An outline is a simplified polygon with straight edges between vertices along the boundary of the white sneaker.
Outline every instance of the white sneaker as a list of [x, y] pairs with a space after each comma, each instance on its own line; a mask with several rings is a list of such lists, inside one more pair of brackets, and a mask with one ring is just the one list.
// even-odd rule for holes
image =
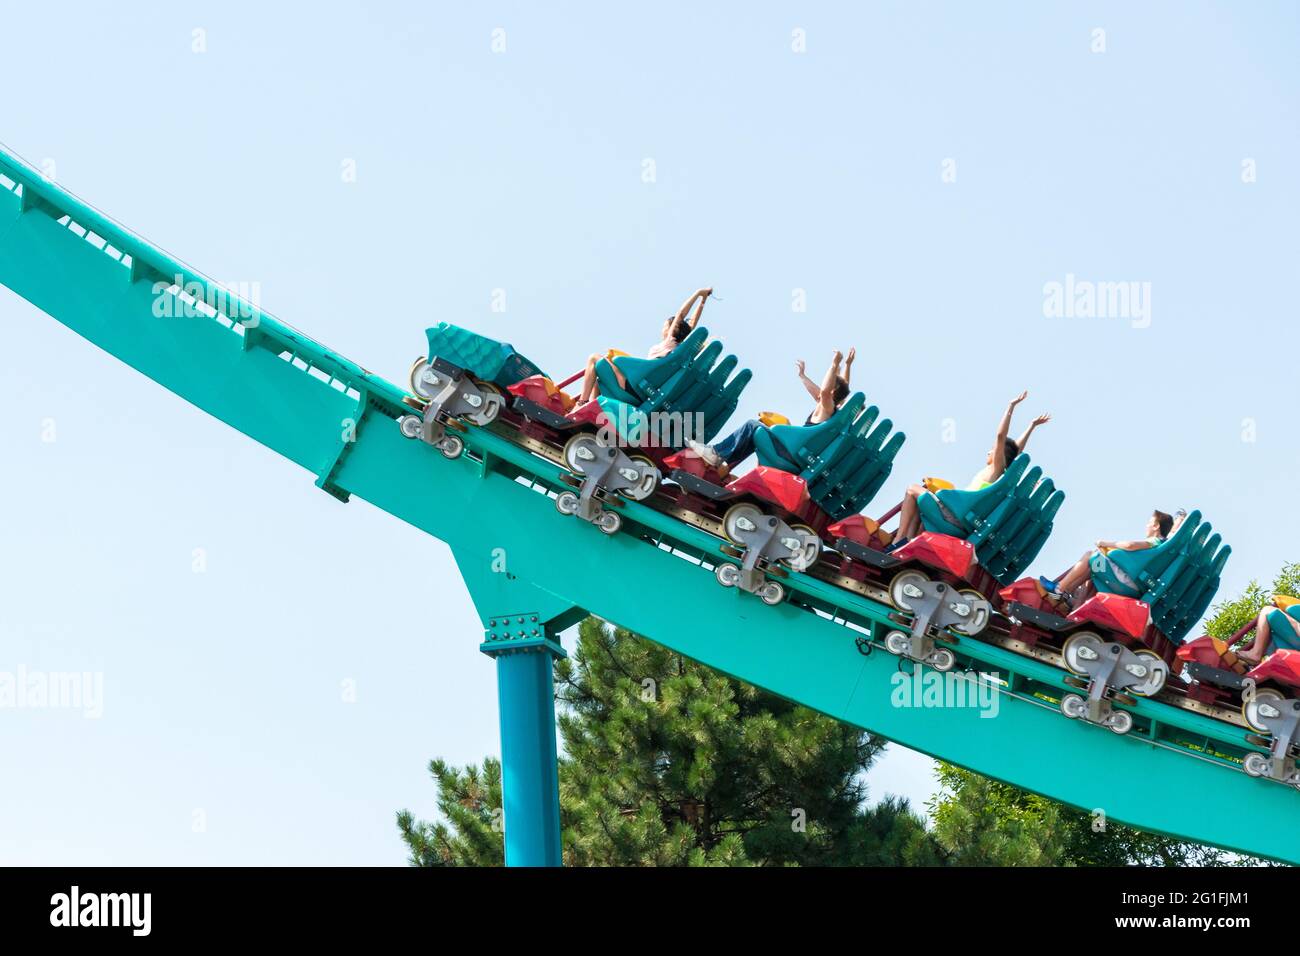
[[693, 440], [688, 440], [687, 444], [690, 450], [697, 454], [706, 464], [715, 469], [721, 467], [722, 460], [713, 447]]

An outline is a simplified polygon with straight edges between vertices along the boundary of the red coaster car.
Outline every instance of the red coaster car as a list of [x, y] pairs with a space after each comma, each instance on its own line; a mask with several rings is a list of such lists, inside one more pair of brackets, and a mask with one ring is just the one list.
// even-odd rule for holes
[[722, 586], [757, 594], [767, 604], [778, 604], [785, 598], [785, 586], [768, 575], [783, 576], [784, 570], [805, 571], [815, 564], [822, 551], [822, 541], [815, 527], [824, 527], [829, 519], [810, 500], [806, 482], [799, 476], [761, 465], [742, 476], [724, 479], [692, 451], [686, 450], [665, 458], [665, 467], [672, 468], [671, 477], [678, 487], [677, 504], [685, 509], [719, 519], [729, 544], [722, 548], [724, 555], [741, 560], [739, 566], [724, 561], [714, 571]]

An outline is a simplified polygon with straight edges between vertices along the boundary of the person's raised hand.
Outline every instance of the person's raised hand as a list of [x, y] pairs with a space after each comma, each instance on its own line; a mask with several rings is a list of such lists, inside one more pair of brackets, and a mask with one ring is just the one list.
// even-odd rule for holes
[[851, 365], [856, 357], [856, 348], [852, 346], [849, 350], [845, 359], [845, 365]]
[[801, 359], [797, 359], [795, 362], [796, 369], [799, 376], [805, 376], [805, 362]]
[[1015, 407], [1026, 399], [1028, 394], [1027, 390], [1025, 390], [1017, 397], [1011, 400], [1010, 405], [1011, 407]]
[[832, 363], [836, 365], [841, 364], [843, 357], [843, 353], [839, 350], [834, 350], [832, 357]]
[[1048, 413], [1038, 415], [1031, 424], [1035, 427], [1043, 425], [1051, 421], [1051, 415]]

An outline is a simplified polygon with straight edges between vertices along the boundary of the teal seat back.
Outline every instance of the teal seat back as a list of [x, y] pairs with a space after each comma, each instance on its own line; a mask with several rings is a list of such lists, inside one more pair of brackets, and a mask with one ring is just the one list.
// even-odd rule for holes
[[1166, 585], [1160, 593], [1153, 587], [1150, 593], [1153, 610], [1153, 620], [1163, 632], [1165, 625], [1173, 626], [1184, 616], [1199, 593], [1222, 542], [1221, 534], [1209, 534], [1210, 528], [1209, 523], [1203, 523], [1186, 554], [1172, 564], [1160, 581]]
[[429, 358], [438, 357], [470, 372], [480, 379], [506, 387], [531, 376], [544, 374], [537, 366], [514, 350], [513, 346], [445, 322], [426, 330]]
[[1171, 615], [1159, 625], [1161, 629], [1171, 640], [1180, 641], [1187, 635], [1205, 613], [1219, 588], [1222, 570], [1231, 554], [1232, 548], [1224, 544], [1207, 564], [1199, 585], [1189, 596], [1185, 604], [1177, 614]]
[[[622, 388], [608, 361], [602, 359], [597, 365], [597, 376], [601, 393], [636, 406], [647, 412], [657, 410], [667, 395], [671, 384], [680, 379], [682, 370], [705, 346], [708, 331], [698, 326], [667, 355], [653, 359], [643, 359], [630, 356], [620, 356], [612, 360], [629, 383], [626, 389]], [[714, 343], [720, 352], [720, 343]]]
[[800, 474], [802, 470], [802, 463], [796, 459], [794, 454], [786, 450], [773, 436], [770, 428], [760, 428], [755, 433], [754, 437], [756, 458], [759, 465], [784, 471], [794, 474]]
[[815, 483], [816, 493], [823, 508], [836, 520], [861, 512], [873, 499], [892, 471], [894, 461], [905, 440], [903, 432], [891, 432], [892, 421], [885, 419], [877, 423], [868, 423], [867, 428], [832, 468], [828, 469]]
[[865, 397], [860, 393], [855, 393], [829, 418], [822, 422], [810, 425], [778, 425], [765, 428], [756, 433], [756, 448], [759, 464], [791, 470], [781, 463], [791, 463], [798, 468], [797, 474], [803, 477], [805, 472], [818, 464], [831, 446], [852, 424], [865, 404]]
[[1051, 479], [1041, 479], [1041, 469], [1036, 466], [1026, 471], [1014, 490], [994, 512], [984, 526], [968, 539], [975, 545], [978, 562], [1001, 583], [1008, 584], [1016, 580], [1041, 549], [1050, 534], [1054, 517], [1064, 500], [1064, 494], [1056, 490]]
[[1147, 593], [1157, 581], [1159, 576], [1186, 548], [1200, 524], [1201, 516], [1200, 511], [1193, 511], [1167, 540], [1151, 548], [1135, 551], [1112, 551], [1109, 555], [1110, 563], [1117, 567], [1134, 582], [1139, 594]]
[[[1198, 511], [1192, 511], [1168, 540], [1152, 548], [1132, 552], [1112, 551], [1109, 560], [1134, 582], [1139, 599], [1150, 605], [1152, 623], [1168, 638], [1179, 642], [1203, 615], [1217, 592], [1222, 572], [1231, 551]], [[1112, 583], [1093, 577], [1100, 590], [1124, 593]]]
[[708, 443], [715, 436], [735, 410], [741, 393], [753, 374], [747, 369], [735, 372], [739, 360], [733, 355], [722, 357], [723, 347], [720, 342], [714, 342], [694, 356], [665, 387], [662, 400], [655, 411], [691, 416], [692, 432], [688, 437]]
[[1049, 478], [1041, 487], [1047, 493], [1039, 510], [1030, 512], [1030, 518], [1024, 530], [1014, 538], [1006, 556], [996, 565], [997, 569], [993, 573], [1000, 583], [1009, 584], [1018, 579], [1038, 555], [1053, 530], [1054, 518], [1063, 503], [1065, 496], [1063, 491], [1054, 488]]
[[962, 538], [974, 545], [978, 562], [1000, 583], [1009, 584], [1017, 578], [1039, 552], [1050, 535], [1055, 516], [1064, 500], [1064, 495], [1049, 478], [1044, 480], [1041, 467], [1030, 467], [1030, 457], [1021, 453], [1010, 463], [1001, 477], [988, 487], [977, 490], [944, 489], [933, 495], [922, 495], [918, 500], [918, 508], [924, 529]]
[[892, 421], [879, 419], [879, 409], [874, 406], [866, 407], [865, 396], [856, 392], [826, 421], [812, 425], [781, 425], [760, 429], [754, 437], [758, 464], [798, 474], [806, 482], [811, 500], [835, 521], [858, 513], [873, 498], [892, 470], [893, 462], [906, 437], [901, 433], [892, 434]]
[[1010, 488], [1008, 494], [989, 512], [988, 517], [967, 539], [979, 551], [982, 547], [990, 557], [1000, 550], [1007, 533], [1019, 527], [1026, 512], [1029, 497], [1038, 484], [1042, 476], [1042, 468], [1035, 466], [1024, 471], [1015, 485]]
[[[945, 489], [934, 494], [934, 499], [941, 503], [956, 520], [956, 527], [965, 531], [968, 538], [987, 526], [990, 518], [1017, 487], [1029, 464], [1029, 456], [1020, 454], [1008, 465], [1002, 476], [988, 487], [977, 490]], [[921, 513], [922, 521], [927, 530], [943, 530], [937, 527], [932, 529], [926, 521], [926, 511], [932, 509], [922, 508]], [[918, 503], [925, 501], [925, 495]]]
[[1146, 577], [1142, 583], [1146, 585], [1143, 599], [1154, 607], [1160, 603], [1171, 609], [1176, 606], [1183, 592], [1190, 583], [1200, 553], [1210, 539], [1211, 527], [1208, 522], [1200, 522], [1189, 540], [1185, 539], [1176, 550], [1165, 549], [1169, 555], [1168, 561], [1153, 563], [1154, 567], [1149, 565], [1145, 572]]
[[[1152, 622], [1170, 639], [1178, 641], [1195, 625], [1217, 592], [1223, 567], [1231, 553], [1231, 548], [1223, 545], [1221, 535], [1211, 532], [1210, 523], [1200, 521], [1200, 512], [1193, 512], [1198, 522], [1194, 532], [1184, 542], [1178, 553], [1150, 583], [1142, 598], [1152, 606]], [[1190, 522], [1193, 516], [1189, 515], [1180, 530]]]
[[621, 356], [613, 360], [628, 382], [627, 390], [621, 387], [607, 360], [597, 362], [597, 375], [601, 393], [636, 408], [644, 414], [675, 415], [676, 419], [662, 419], [656, 430], [662, 444], [675, 448], [681, 448], [688, 438], [707, 442], [715, 436], [736, 407], [741, 393], [752, 376], [748, 369], [735, 372], [738, 362], [735, 356], [724, 356], [722, 343], [715, 341], [707, 344], [708, 331], [699, 326], [668, 355], [653, 360]]
[[703, 441], [707, 443], [718, 434], [737, 407], [740, 395], [752, 376], [750, 369], [744, 369], [733, 375], [732, 371], [738, 362], [734, 356], [728, 356], [709, 373], [706, 381], [709, 388], [697, 411], [704, 419]]

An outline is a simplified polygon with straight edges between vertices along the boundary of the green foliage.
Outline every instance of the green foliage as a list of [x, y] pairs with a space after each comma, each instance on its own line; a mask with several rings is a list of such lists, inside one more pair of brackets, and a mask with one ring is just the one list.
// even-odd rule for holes
[[557, 664], [556, 679], [563, 710], [558, 721], [567, 752], [561, 786], [567, 856], [578, 865], [702, 865], [725, 862], [791, 863], [830, 862], [838, 837], [851, 825], [865, 794], [858, 776], [874, 759], [882, 745], [857, 730], [722, 675], [622, 631], [591, 621], [582, 626], [574, 659]]
[[[863, 776], [884, 745], [863, 732], [708, 668], [592, 618], [581, 625], [575, 653], [554, 668], [564, 755], [559, 765], [564, 857], [566, 865], [660, 865], [677, 866], [934, 864], [941, 858], [921, 819], [897, 798], [866, 809]], [[486, 865], [502, 861], [500, 764], [488, 759], [481, 773], [473, 766], [458, 771], [437, 760], [430, 765], [438, 787], [439, 823], [417, 822], [408, 810], [397, 817], [413, 865]]]
[[1241, 594], [1234, 598], [1220, 602], [1213, 607], [1207, 626], [1207, 633], [1214, 637], [1225, 640], [1242, 627], [1255, 619], [1260, 609], [1269, 602], [1274, 593], [1300, 597], [1300, 562], [1285, 564], [1275, 577], [1271, 588], [1266, 589], [1253, 579]]
[[1218, 850], [1141, 831], [1104, 820], [1103, 816], [1084, 812], [953, 766], [941, 763], [938, 774], [941, 789], [928, 805], [934, 822], [933, 835], [950, 865], [1003, 866], [1227, 866], [1232, 858]]
[[400, 833], [409, 850], [409, 862], [416, 866], [500, 866], [503, 862], [501, 765], [497, 759], [486, 758], [481, 772], [473, 764], [460, 771], [437, 759], [430, 762], [430, 771], [437, 784], [438, 794], [437, 807], [444, 822], [431, 823], [416, 821], [409, 810], [399, 812], [397, 820]]
[[933, 835], [950, 866], [1036, 866], [1057, 865], [1061, 855], [1057, 834], [1061, 807], [1053, 802], [948, 764], [939, 764], [938, 775], [941, 788], [928, 805], [933, 823]]

